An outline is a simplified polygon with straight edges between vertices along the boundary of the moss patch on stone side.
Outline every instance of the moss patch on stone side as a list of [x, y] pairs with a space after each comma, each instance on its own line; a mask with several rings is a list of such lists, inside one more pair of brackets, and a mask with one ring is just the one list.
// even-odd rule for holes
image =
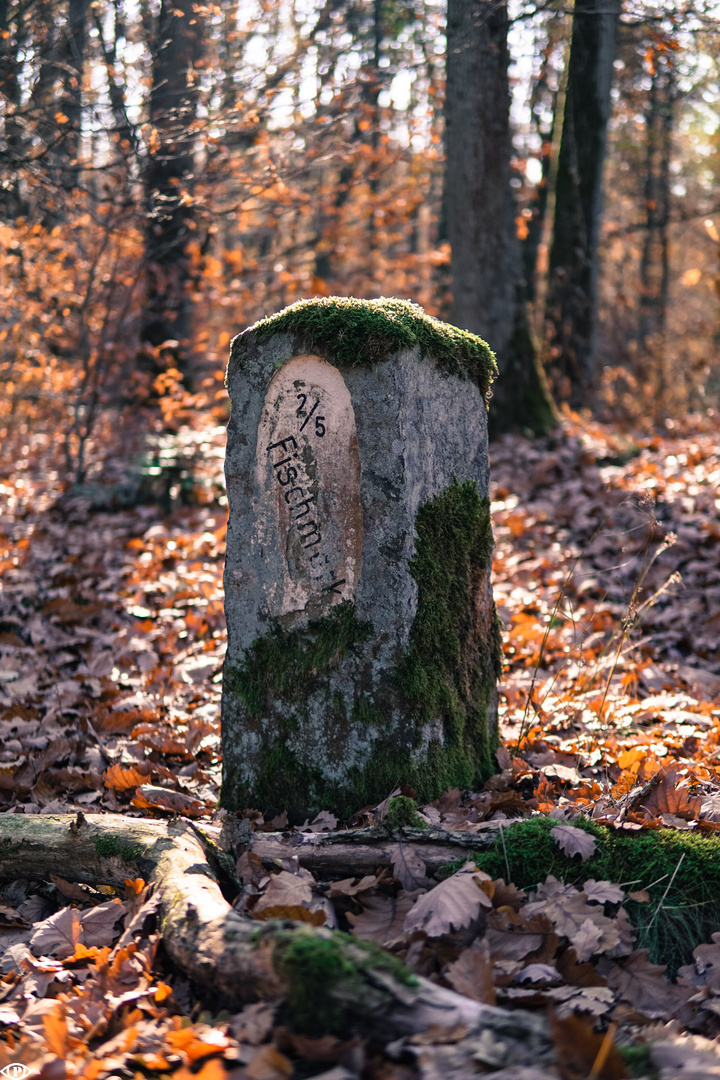
[[[323, 355], [338, 366], [377, 363], [398, 350], [419, 347], [423, 355], [432, 355], [441, 368], [451, 373], [469, 377], [485, 396], [497, 372], [495, 357], [488, 345], [479, 337], [427, 315], [420, 306], [410, 301], [391, 298], [364, 300], [351, 297], [322, 297], [299, 301], [248, 328], [258, 342], [284, 332], [295, 334], [297, 347]], [[233, 354], [241, 359], [244, 334], [233, 341]]]
[[309, 622], [307, 628], [286, 631], [277, 625], [269, 634], [256, 640], [247, 652], [244, 663], [233, 668], [230, 679], [230, 689], [238, 693], [251, 715], [260, 715], [267, 695], [293, 703], [301, 702], [309, 696], [317, 686], [321, 678], [336, 668], [351, 651], [373, 637], [372, 623], [356, 620], [354, 604], [346, 602], [338, 605], [326, 616]]
[[[500, 630], [493, 606], [487, 612], [477, 599], [487, 580], [493, 543], [489, 499], [480, 497], [475, 481], [454, 482], [443, 492], [420, 509], [417, 516], [415, 554], [408, 567], [418, 586], [418, 607], [411, 630], [408, 651], [398, 666], [392, 681], [405, 699], [412, 703], [418, 731], [442, 716], [444, 730], [442, 782], [447, 786], [472, 787], [494, 772], [492, 756], [498, 741], [489, 735], [488, 708], [502, 664]], [[433, 797], [437, 792], [419, 791], [420, 797]], [[478, 611], [483, 619], [483, 625], [477, 625]]]
[[[473, 858], [478, 867], [493, 877], [510, 878], [518, 888], [529, 889], [544, 881], [548, 874], [579, 887], [588, 879], [605, 880], [626, 885], [628, 891], [651, 887], [649, 903], [627, 901], [624, 905], [636, 930], [638, 947], [649, 949], [651, 962], [667, 964], [672, 975], [680, 965], [692, 962], [692, 949], [709, 940], [720, 924], [720, 839], [665, 828], [626, 833], [579, 819], [572, 824], [592, 834], [598, 842], [595, 855], [583, 863], [567, 857], [554, 842], [551, 832], [557, 821], [541, 818], [516, 823], [504, 830], [504, 850], [500, 839], [492, 851], [474, 853]], [[674, 879], [663, 901], [663, 895], [674, 873]]]

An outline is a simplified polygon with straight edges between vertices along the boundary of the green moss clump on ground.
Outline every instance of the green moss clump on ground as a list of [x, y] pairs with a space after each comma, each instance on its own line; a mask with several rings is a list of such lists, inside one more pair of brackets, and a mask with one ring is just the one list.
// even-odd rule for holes
[[345, 602], [334, 607], [328, 615], [310, 622], [307, 628], [286, 631], [278, 627], [264, 637], [257, 639], [246, 653], [244, 663], [234, 668], [230, 677], [230, 688], [239, 694], [251, 715], [260, 716], [267, 693], [291, 703], [301, 702], [314, 691], [322, 677], [337, 667], [353, 649], [365, 643], [373, 637], [372, 623], [356, 620], [354, 604]]
[[[324, 354], [337, 365], [372, 365], [400, 350], [419, 347], [423, 355], [431, 354], [445, 371], [469, 377], [485, 396], [497, 372], [494, 355], [486, 343], [477, 336], [427, 315], [423, 309], [410, 301], [391, 298], [364, 300], [351, 297], [323, 297], [299, 301], [280, 312], [260, 321], [250, 328], [257, 340], [262, 341], [277, 333], [292, 332], [308, 351]], [[242, 350], [242, 337], [235, 338], [235, 347]]]
[[[276, 943], [273, 952], [273, 965], [288, 987], [288, 1001], [294, 1025], [299, 1031], [315, 1035], [342, 1034], [354, 1017], [356, 1002], [384, 992], [367, 980], [365, 973], [377, 969], [389, 975], [402, 985], [415, 987], [417, 981], [401, 962], [377, 945], [361, 942], [347, 934], [336, 931], [298, 930], [272, 931], [273, 939]], [[389, 992], [384, 994], [390, 1001]]]
[[[720, 839], [670, 829], [648, 830], [626, 833], [581, 820], [572, 823], [593, 835], [598, 842], [595, 855], [583, 863], [566, 857], [551, 837], [551, 830], [559, 823], [545, 818], [516, 823], [504, 830], [504, 849], [500, 837], [492, 851], [472, 855], [478, 867], [493, 877], [509, 878], [518, 888], [533, 888], [550, 874], [563, 881], [580, 887], [587, 879], [606, 880], [623, 885], [630, 891], [651, 888], [651, 902], [643, 904], [628, 900], [624, 905], [636, 930], [638, 947], [649, 948], [652, 962], [666, 964], [673, 975], [681, 965], [691, 962], [693, 948], [710, 939], [720, 924]], [[674, 873], [674, 879], [664, 900], [663, 895]]]
[[421, 799], [436, 796], [447, 786], [472, 787], [495, 771], [492, 756], [498, 744], [488, 733], [488, 708], [502, 664], [499, 626], [492, 603], [478, 626], [478, 595], [485, 586], [493, 545], [489, 500], [480, 496], [474, 481], [454, 482], [443, 492], [420, 509], [416, 519], [417, 538], [410, 571], [418, 585], [418, 606], [410, 634], [408, 651], [394, 674], [393, 684], [412, 705], [419, 731], [441, 716], [444, 724], [443, 773], [430, 793], [424, 783], [418, 792]]
[[418, 805], [414, 799], [403, 795], [394, 797], [390, 800], [384, 822], [390, 829], [397, 829], [405, 827], [429, 828], [428, 823], [418, 814]]

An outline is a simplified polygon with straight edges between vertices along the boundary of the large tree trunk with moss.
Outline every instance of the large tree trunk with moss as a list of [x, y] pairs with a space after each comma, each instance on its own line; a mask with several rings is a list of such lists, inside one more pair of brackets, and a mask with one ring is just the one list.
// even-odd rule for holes
[[446, 204], [452, 256], [453, 298], [452, 318], [456, 324], [486, 339], [497, 355], [499, 374], [494, 387], [489, 420], [494, 430], [530, 430], [537, 433], [550, 429], [556, 418], [530, 333], [520, 247], [515, 228], [516, 207], [511, 185], [510, 164], [512, 148], [509, 120], [510, 97], [508, 84], [507, 5], [486, 0], [449, 0], [447, 31], [446, 146]]
[[547, 1055], [551, 1045], [545, 1020], [480, 1004], [410, 973], [397, 959], [379, 947], [353, 939], [350, 935], [285, 920], [262, 924], [236, 913], [225, 899], [206, 852], [218, 866], [221, 850], [189, 822], [152, 822], [113, 815], [79, 816], [3, 816], [0, 820], [0, 880], [44, 876], [60, 871], [66, 879], [93, 884], [118, 884], [140, 872], [149, 879], [159, 898], [160, 923], [167, 954], [195, 983], [234, 1008], [260, 998], [286, 999], [294, 1026], [317, 1035], [327, 1032], [367, 1034], [380, 1044], [428, 1030], [432, 1024], [449, 1029], [462, 1025], [470, 1036], [514, 1037], [517, 1041], [506, 1062], [531, 1060], [530, 1055]]
[[598, 247], [602, 208], [602, 177], [605, 154], [607, 126], [611, 109], [611, 89], [621, 0], [609, 0], [599, 7], [594, 0], [575, 0], [567, 87], [556, 185], [555, 214], [549, 262], [549, 280], [546, 304], [546, 337], [543, 358], [555, 395], [576, 406], [584, 403], [595, 382], [595, 358], [598, 278], [599, 274]]
[[484, 395], [495, 365], [483, 341], [431, 319], [409, 302], [328, 299], [301, 302], [236, 338], [227, 374], [232, 406], [226, 463], [229, 515], [225, 586], [228, 644], [222, 691], [223, 806], [287, 810], [296, 821], [325, 808], [345, 817], [386, 797], [401, 784], [411, 785], [425, 801], [449, 787], [473, 788], [492, 772], [497, 735], [497, 680], [501, 645], [489, 579], [492, 538], [487, 492], [489, 475]]

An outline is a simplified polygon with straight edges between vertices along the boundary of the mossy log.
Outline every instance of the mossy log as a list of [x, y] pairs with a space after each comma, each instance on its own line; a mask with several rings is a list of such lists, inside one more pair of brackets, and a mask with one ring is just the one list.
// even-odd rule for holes
[[523, 1058], [546, 1054], [550, 1045], [547, 1025], [543, 1019], [480, 1004], [412, 974], [392, 955], [337, 931], [281, 920], [261, 924], [237, 913], [223, 897], [212, 862], [218, 859], [219, 847], [186, 821], [154, 822], [113, 815], [85, 816], [0, 816], [0, 881], [20, 877], [35, 879], [55, 873], [79, 882], [119, 884], [139, 872], [153, 885], [160, 900], [160, 928], [168, 955], [192, 980], [233, 1008], [258, 999], [287, 999], [293, 1019], [301, 1028], [311, 1021], [313, 1031], [359, 1031], [382, 1043], [427, 1030], [431, 1024], [450, 1029], [460, 1025], [471, 1035], [486, 1033], [507, 1041], [511, 1033]]

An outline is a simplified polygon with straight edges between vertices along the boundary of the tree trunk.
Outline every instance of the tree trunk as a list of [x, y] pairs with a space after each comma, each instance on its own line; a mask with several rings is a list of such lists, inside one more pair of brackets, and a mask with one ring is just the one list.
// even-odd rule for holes
[[82, 117], [82, 89], [85, 60], [86, 24], [89, 0], [69, 0], [67, 20], [62, 52], [63, 68], [63, 84], [62, 111], [67, 118], [63, 128], [63, 137], [58, 149], [61, 182], [66, 191], [77, 187], [79, 176], [79, 163]]
[[23, 153], [23, 143], [18, 114], [20, 103], [20, 86], [18, 76], [18, 55], [22, 34], [22, 16], [20, 11], [15, 12], [18, 24], [14, 32], [11, 23], [11, 9], [10, 0], [0, 0], [0, 93], [5, 101], [3, 112], [3, 133], [5, 145], [4, 160], [0, 185], [0, 216], [6, 220], [13, 220], [25, 211], [20, 191], [19, 168]]
[[202, 15], [193, 0], [162, 0], [153, 59], [153, 80], [150, 101], [150, 125], [149, 156], [145, 179], [147, 223], [146, 232], [146, 251], [148, 286], [141, 338], [151, 359], [150, 368], [157, 370], [158, 347], [168, 342], [163, 354], [190, 380], [191, 304], [189, 293], [192, 280], [191, 260], [187, 250], [194, 226], [192, 195], [194, 180], [194, 122], [196, 118], [198, 68], [203, 46]]
[[78, 817], [68, 815], [0, 816], [0, 879], [46, 876], [52, 873], [90, 884], [118, 884], [139, 871], [154, 886], [159, 902], [161, 932], [168, 955], [193, 981], [235, 1008], [258, 998], [287, 998], [291, 1016], [302, 1026], [302, 1018], [311, 1016], [314, 1036], [322, 1033], [322, 1027], [371, 1035], [378, 1044], [426, 1031], [433, 1024], [447, 1029], [462, 1025], [470, 1035], [518, 1040], [514, 1061], [550, 1056], [548, 1023], [541, 1018], [480, 1004], [422, 978], [413, 978], [398, 960], [379, 948], [370, 948], [344, 933], [285, 920], [264, 924], [238, 914], [224, 898], [206, 852], [218, 862], [218, 847], [206, 834], [219, 831], [197, 828], [185, 821], [161, 822], [106, 815]]
[[663, 334], [666, 320], [669, 283], [669, 247], [668, 230], [670, 214], [670, 166], [674, 105], [674, 72], [672, 67], [658, 59], [652, 75], [647, 108], [645, 114], [646, 136], [646, 171], [644, 186], [646, 224], [640, 268], [641, 287], [640, 294], [639, 334], [641, 345], [649, 346], [652, 338]]
[[490, 419], [495, 431], [528, 429], [538, 433], [552, 426], [555, 416], [540, 368], [529, 327], [519, 242], [515, 226], [516, 209], [510, 181], [511, 137], [509, 121], [508, 49], [507, 42], [508, 20], [507, 5], [490, 0], [448, 0], [447, 31], [446, 146], [446, 206], [452, 257], [453, 297], [452, 322], [484, 338], [497, 354], [499, 375], [493, 389]]
[[599, 8], [594, 0], [575, 0], [567, 89], [556, 186], [555, 216], [549, 262], [549, 282], [546, 309], [545, 364], [555, 395], [577, 406], [585, 401], [595, 379], [594, 361], [596, 331], [599, 233], [602, 209], [602, 176], [606, 145], [606, 132], [611, 109], [611, 87], [621, 0], [608, 0]]

